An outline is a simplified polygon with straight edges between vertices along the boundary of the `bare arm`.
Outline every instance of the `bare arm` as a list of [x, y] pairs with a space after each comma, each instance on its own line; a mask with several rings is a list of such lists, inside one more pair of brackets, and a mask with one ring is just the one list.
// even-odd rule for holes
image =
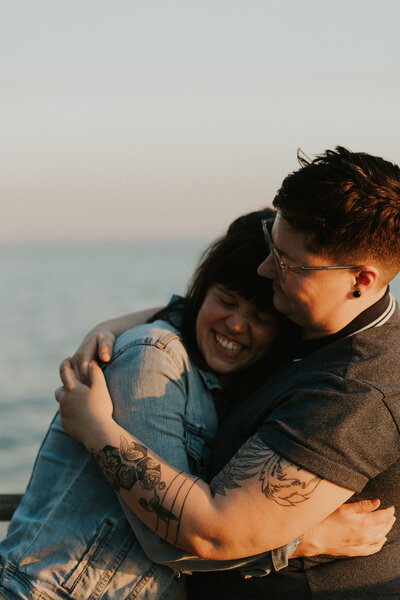
[[93, 400], [84, 405], [80, 402], [74, 404], [73, 391], [78, 385], [70, 369], [64, 368], [63, 381], [68, 394], [65, 402], [65, 392], [58, 394], [65, 428], [72, 435], [84, 443], [93, 454], [108, 479], [135, 513], [152, 529], [169, 542], [199, 556], [221, 560], [245, 556], [281, 546], [324, 519], [350, 497], [353, 492], [320, 478], [280, 457], [256, 436], [251, 438], [213, 481], [210, 486], [170, 466], [137, 439], [130, 435], [112, 420], [112, 403], [101, 409], [95, 397], [96, 380], [93, 387]]

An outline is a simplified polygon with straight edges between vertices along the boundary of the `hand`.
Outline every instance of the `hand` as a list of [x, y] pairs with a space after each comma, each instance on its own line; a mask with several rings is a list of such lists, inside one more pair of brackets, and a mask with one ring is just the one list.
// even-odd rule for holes
[[70, 360], [73, 369], [76, 375], [82, 382], [87, 383], [89, 382], [89, 365], [92, 360], [99, 360], [103, 362], [109, 362], [111, 359], [112, 352], [116, 337], [110, 330], [97, 330], [99, 331], [94, 331], [86, 336], [77, 350]]
[[89, 364], [88, 371], [90, 386], [85, 385], [77, 378], [71, 364], [70, 359], [65, 359], [60, 367], [60, 375], [64, 386], [56, 390], [55, 396], [60, 406], [60, 413], [64, 430], [75, 439], [90, 447], [90, 441], [97, 432], [107, 426], [112, 420], [113, 407], [104, 376], [99, 366], [93, 361]]
[[383, 510], [376, 510], [380, 504], [379, 499], [373, 500], [363, 500], [359, 502], [344, 504], [328, 517], [303, 535], [303, 539], [291, 557], [312, 556], [321, 554], [335, 556], [366, 556], [378, 552], [385, 543], [387, 534], [395, 523], [394, 506]]

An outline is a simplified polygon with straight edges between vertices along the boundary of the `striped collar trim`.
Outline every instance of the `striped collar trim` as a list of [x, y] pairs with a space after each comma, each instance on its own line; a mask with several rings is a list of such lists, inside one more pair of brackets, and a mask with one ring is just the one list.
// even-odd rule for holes
[[389, 295], [389, 303], [386, 309], [380, 316], [370, 323], [363, 327], [349, 334], [351, 336], [359, 333], [374, 327], [379, 327], [383, 325], [391, 318], [394, 313], [396, 309], [396, 301], [390, 292]]
[[292, 339], [290, 349], [287, 353], [292, 357], [290, 362], [296, 362], [301, 360], [306, 356], [337, 340], [353, 336], [369, 329], [382, 326], [392, 317], [396, 309], [397, 305], [395, 298], [393, 297], [388, 288], [384, 296], [373, 305], [361, 313], [351, 322], [348, 325], [338, 332], [325, 337], [309, 340]]

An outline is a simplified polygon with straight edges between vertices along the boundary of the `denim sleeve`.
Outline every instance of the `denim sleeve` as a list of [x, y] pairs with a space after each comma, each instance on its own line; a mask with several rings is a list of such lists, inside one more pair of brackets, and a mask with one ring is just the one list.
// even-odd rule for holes
[[[120, 424], [176, 468], [189, 472], [189, 464], [185, 449], [185, 439], [184, 420], [187, 397], [184, 362], [177, 338], [169, 344], [157, 344], [149, 339], [135, 339], [133, 331], [124, 335], [124, 344], [116, 347], [116, 354], [104, 371], [114, 406], [114, 418]], [[296, 545], [289, 545], [282, 550], [237, 560], [221, 561], [202, 559], [188, 554], [172, 546], [160, 538], [137, 518], [121, 499], [120, 501], [128, 520], [143, 549], [151, 560], [182, 572], [218, 570], [233, 568], [239, 568], [244, 575], [265, 575], [272, 569], [283, 568]]]
[[139, 340], [130, 344], [117, 353], [104, 372], [114, 406], [114, 418], [117, 422], [178, 469], [188, 471], [189, 467], [185, 449], [185, 439], [184, 420], [186, 400], [186, 390], [182, 369], [177, 356], [173, 353], [146, 341]]

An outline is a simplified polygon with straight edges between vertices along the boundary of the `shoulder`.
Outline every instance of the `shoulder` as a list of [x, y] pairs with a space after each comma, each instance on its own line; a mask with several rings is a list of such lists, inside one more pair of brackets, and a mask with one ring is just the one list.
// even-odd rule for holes
[[126, 331], [120, 336], [118, 338], [115, 344], [115, 353], [125, 349], [130, 346], [135, 345], [145, 345], [154, 346], [162, 348], [174, 341], [182, 344], [181, 334], [177, 328], [165, 321], [160, 320], [152, 323], [147, 323], [133, 328]]
[[187, 352], [178, 329], [166, 321], [161, 320], [141, 325], [126, 331], [118, 338], [115, 344], [113, 354], [113, 361], [123, 354], [159, 355], [162, 354], [168, 355], [181, 365], [189, 360]]

